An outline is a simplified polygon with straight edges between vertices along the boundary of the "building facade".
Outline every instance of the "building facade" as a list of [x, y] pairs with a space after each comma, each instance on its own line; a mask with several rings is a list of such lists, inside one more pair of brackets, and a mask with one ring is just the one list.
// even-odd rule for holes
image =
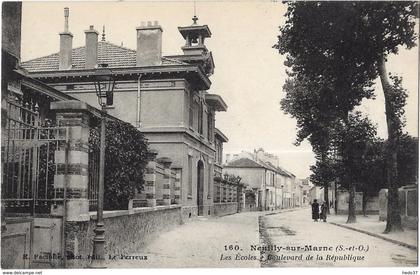
[[29, 71], [31, 76], [44, 82], [68, 95], [72, 96], [93, 106], [98, 107], [95, 85], [88, 79], [102, 67], [111, 70], [114, 83], [113, 105], [108, 109], [108, 113], [137, 127], [148, 140], [150, 148], [158, 151], [158, 157], [167, 157], [171, 159], [172, 167], [179, 170], [181, 177], [181, 200], [183, 207], [183, 216], [187, 217], [207, 215], [211, 215], [213, 210], [213, 174], [218, 170], [216, 158], [217, 147], [216, 142], [215, 118], [216, 112], [226, 111], [227, 105], [219, 95], [209, 93], [211, 82], [209, 78], [215, 69], [212, 54], [205, 45], [205, 39], [211, 37], [211, 32], [207, 25], [198, 25], [196, 21], [190, 26], [177, 28], [185, 40], [182, 55], [162, 56], [162, 27], [156, 22], [143, 23], [133, 31], [137, 36], [137, 49], [133, 50], [107, 42], [104, 33], [99, 41], [99, 33], [92, 25], [85, 31], [86, 45], [78, 48], [72, 48], [73, 34], [68, 30], [68, 9], [65, 13], [65, 29], [60, 35], [60, 49], [58, 53], [25, 62], [21, 65]]
[[[248, 184], [250, 189], [255, 193], [255, 206], [260, 210], [271, 210], [281, 208], [289, 208], [301, 206], [301, 187], [296, 185], [296, 177], [291, 173], [279, 166], [279, 161], [277, 156], [267, 153], [261, 148], [252, 152], [243, 152], [236, 154], [230, 154], [226, 155], [227, 162], [224, 166], [224, 172], [239, 176]], [[252, 205], [252, 201], [248, 201], [246, 206]]]

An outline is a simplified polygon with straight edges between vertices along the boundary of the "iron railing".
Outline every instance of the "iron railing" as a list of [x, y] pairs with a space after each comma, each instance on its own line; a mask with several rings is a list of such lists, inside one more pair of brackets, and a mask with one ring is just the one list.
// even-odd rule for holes
[[61, 127], [45, 127], [31, 128], [11, 128], [7, 129], [7, 139], [5, 146], [2, 146], [3, 179], [2, 184], [2, 199], [6, 212], [33, 213], [49, 213], [51, 205], [64, 198], [58, 193], [58, 189], [54, 187], [54, 178], [58, 173], [57, 165], [55, 159], [56, 151], [65, 151], [68, 143], [68, 129]]

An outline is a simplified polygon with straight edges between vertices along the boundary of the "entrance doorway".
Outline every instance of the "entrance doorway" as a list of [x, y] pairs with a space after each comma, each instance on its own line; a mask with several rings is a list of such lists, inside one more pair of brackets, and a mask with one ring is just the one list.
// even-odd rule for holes
[[200, 160], [199, 159], [197, 166], [197, 200], [198, 212], [198, 216], [202, 216], [204, 212], [204, 206], [203, 208], [204, 200], [204, 165], [202, 161]]

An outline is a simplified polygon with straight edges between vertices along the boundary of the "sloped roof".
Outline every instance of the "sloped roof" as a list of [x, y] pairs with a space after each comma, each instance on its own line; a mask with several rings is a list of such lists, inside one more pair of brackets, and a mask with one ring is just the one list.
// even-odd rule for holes
[[241, 158], [236, 160], [235, 160], [228, 163], [225, 167], [230, 167], [247, 168], [267, 168], [261, 164], [256, 162], [256, 161], [246, 158]]
[[[136, 67], [136, 51], [125, 47], [116, 45], [107, 41], [98, 41], [98, 64], [106, 63], [111, 68], [117, 68]], [[22, 62], [21, 66], [30, 72], [53, 71], [57, 71], [59, 68], [59, 53], [55, 53], [50, 55], [23, 62]], [[72, 69], [85, 69], [85, 46], [72, 49]], [[183, 64], [187, 64], [171, 58], [162, 57], [162, 65]]]
[[282, 168], [278, 167], [275, 166], [270, 163], [266, 162], [258, 162], [248, 158], [242, 158], [232, 161], [225, 165], [226, 168], [232, 167], [241, 168], [262, 168], [270, 170], [285, 176], [289, 177], [293, 177], [295, 176], [291, 173]]

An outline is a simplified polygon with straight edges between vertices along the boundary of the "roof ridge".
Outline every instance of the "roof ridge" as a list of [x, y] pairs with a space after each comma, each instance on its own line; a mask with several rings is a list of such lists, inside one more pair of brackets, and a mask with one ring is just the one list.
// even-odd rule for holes
[[118, 45], [108, 41], [98, 41], [98, 43], [106, 43], [113, 46], [126, 50], [127, 50], [131, 51], [135, 53], [138, 51], [122, 46]]
[[162, 56], [162, 59], [166, 59], [168, 61], [174, 62], [179, 64], [182, 65], [189, 65], [188, 63], [175, 59], [165, 56]]
[[228, 163], [227, 162], [227, 166], [228, 166], [233, 163], [236, 162], [237, 162], [241, 160], [246, 160], [250, 161], [255, 164], [259, 166], [264, 168], [264, 166], [260, 163], [259, 163], [256, 161], [252, 159], [246, 157], [242, 157], [237, 159], [236, 159]]
[[[58, 52], [35, 58], [20, 62], [22, 63], [22, 64], [30, 62], [33, 62], [37, 60], [51, 57], [57, 55], [59, 55], [59, 50]], [[118, 45], [108, 41], [98, 41], [98, 45], [100, 43], [106, 43], [113, 46], [126, 50], [131, 51], [136, 54], [136, 50], [131, 49], [123, 46]], [[86, 47], [86, 45], [85, 45], [77, 47], [73, 48], [72, 47], [72, 51], [78, 50]]]
[[[57, 55], [59, 55], [59, 51], [48, 55], [43, 56], [28, 60], [20, 62], [23, 64], [24, 63], [32, 62], [37, 60], [51, 57]], [[72, 48], [72, 52], [74, 50], [76, 50], [86, 47], [84, 46], [78, 46], [80, 47]]]

